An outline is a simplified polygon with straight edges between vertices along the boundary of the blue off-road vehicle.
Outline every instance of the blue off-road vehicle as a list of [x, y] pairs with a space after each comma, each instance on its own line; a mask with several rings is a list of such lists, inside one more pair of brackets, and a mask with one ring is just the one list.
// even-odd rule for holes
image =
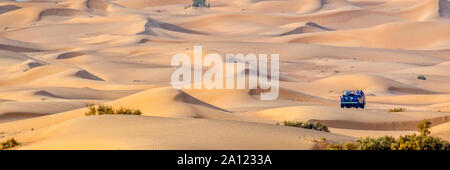
[[356, 108], [360, 108], [364, 109], [365, 108], [366, 100], [364, 93], [362, 90], [344, 90], [343, 94], [340, 98], [341, 104], [341, 108], [347, 107], [348, 108], [354, 107]]

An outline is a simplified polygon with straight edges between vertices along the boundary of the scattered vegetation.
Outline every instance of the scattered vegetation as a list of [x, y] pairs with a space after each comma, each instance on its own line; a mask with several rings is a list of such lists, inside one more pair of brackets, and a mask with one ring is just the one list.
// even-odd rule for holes
[[210, 3], [206, 3], [206, 0], [193, 0], [192, 6], [195, 7], [208, 7], [208, 8], [210, 7]]
[[419, 134], [401, 136], [397, 139], [391, 136], [385, 136], [376, 138], [368, 137], [363, 138], [359, 139], [354, 143], [350, 142], [342, 144], [330, 144], [328, 147], [329, 150], [450, 150], [450, 143], [440, 138], [436, 137], [429, 136], [430, 132], [429, 129], [431, 125], [431, 122], [427, 120], [423, 120], [422, 122], [417, 125], [417, 127]]
[[327, 149], [327, 148], [329, 144], [327, 142], [326, 138], [322, 137], [321, 136], [320, 140], [317, 140], [314, 138], [309, 141], [313, 142], [315, 145], [313, 146], [313, 150], [322, 150]]
[[426, 80], [426, 77], [423, 75], [419, 75], [417, 78], [417, 79], [422, 80]]
[[20, 145], [21, 144], [14, 139], [15, 138], [11, 138], [6, 141], [1, 143], [0, 144], [0, 150], [4, 150], [12, 148]]
[[296, 127], [301, 128], [317, 130], [319, 131], [330, 132], [327, 126], [318, 122], [295, 122], [285, 121], [282, 123], [286, 126]]
[[86, 107], [90, 110], [85, 113], [86, 116], [97, 115], [141, 115], [142, 113], [140, 110], [136, 109], [131, 109], [120, 107], [122, 108], [116, 109], [112, 108], [111, 106], [105, 105], [99, 105], [98, 107], [94, 106], [96, 105], [90, 104]]
[[271, 88], [265, 89], [263, 89], [258, 85], [256, 89], [250, 89], [248, 94], [253, 96], [257, 95], [261, 95], [261, 93], [263, 93], [270, 92], [271, 90]]
[[389, 109], [389, 112], [404, 112], [407, 110], [405, 108], [397, 107], [399, 108], [395, 108]]
[[208, 3], [210, 2], [206, 3], [206, 0], [192, 0], [192, 4], [187, 6], [185, 6], [185, 10], [186, 9], [193, 7], [197, 7], [195, 8], [199, 7], [203, 7], [210, 8], [210, 3]]

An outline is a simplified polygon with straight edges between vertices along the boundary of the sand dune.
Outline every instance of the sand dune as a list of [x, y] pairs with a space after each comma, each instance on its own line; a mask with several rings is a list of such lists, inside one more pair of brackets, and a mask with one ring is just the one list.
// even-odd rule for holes
[[[409, 49], [416, 48], [414, 49], [433, 48], [444, 48], [443, 44], [448, 44], [448, 39], [442, 38], [449, 34], [450, 26], [448, 23], [432, 22], [407, 22], [405, 23], [391, 23], [369, 28], [359, 30], [330, 32], [319, 34], [313, 34], [306, 36], [293, 39], [289, 42], [319, 44], [343, 46], [359, 46], [375, 48], [392, 48]], [[425, 33], [412, 37], [408, 36], [415, 32], [423, 32]], [[332, 37], [334, 38], [327, 38]]]
[[450, 123], [446, 123], [441, 125], [431, 128], [433, 129], [429, 130], [431, 131], [431, 135], [440, 137], [448, 141], [449, 139], [450, 141], [450, 132], [449, 134]]
[[[330, 77], [312, 82], [312, 85], [317, 87], [318, 86], [326, 87], [328, 86], [330, 90], [340, 91], [348, 89], [361, 89], [365, 90], [370, 93], [382, 93], [413, 94], [429, 94], [433, 92], [403, 84], [380, 76], [370, 75], [358, 74], [356, 75], [348, 75], [336, 76]], [[351, 82], [354, 81], [359, 83]], [[348, 80], [353, 80], [349, 81]]]
[[[403, 114], [389, 113], [385, 111], [370, 111], [370, 112], [358, 110], [344, 110], [337, 107], [302, 106], [296, 106], [292, 107], [283, 107], [259, 111], [247, 114], [279, 121], [319, 121], [326, 124], [331, 127], [349, 129], [372, 130], [415, 130], [417, 124], [424, 119], [431, 119], [435, 125], [440, 124], [447, 121], [448, 117], [448, 113], [440, 113], [436, 114], [432, 113], [405, 113]], [[356, 127], [358, 128], [351, 128]]]
[[[387, 12], [387, 10], [394, 15], [406, 18], [410, 20], [415, 20], [419, 21], [435, 19], [439, 17], [446, 17], [443, 12], [445, 9], [445, 4], [449, 1], [445, 0], [437, 0], [415, 1], [406, 1], [390, 1], [376, 7], [374, 7], [375, 9]], [[407, 4], [408, 4], [408, 8], [401, 8]]]
[[80, 11], [75, 9], [57, 8], [55, 9], [48, 9], [44, 10], [39, 13], [39, 20], [43, 19], [44, 17], [51, 16], [74, 16], [80, 13]]
[[196, 31], [184, 28], [173, 24], [157, 21], [153, 19], [149, 18], [147, 21], [147, 23], [145, 25], [145, 31], [141, 33], [151, 35], [155, 35], [155, 32], [154, 34], [153, 29], [157, 29], [158, 28], [176, 32], [192, 34], [203, 34], [203, 33]]
[[103, 0], [87, 0], [86, 2], [86, 6], [88, 9], [92, 9], [107, 10], [109, 7], [109, 3], [108, 5], [107, 1]]
[[278, 36], [283, 36], [295, 34], [311, 33], [314, 32], [330, 31], [334, 31], [334, 29], [328, 28], [320, 25], [313, 22], [308, 22], [303, 26], [301, 26], [294, 29], [290, 31], [281, 34]]
[[48, 101], [34, 101], [12, 102], [4, 102], [0, 104], [0, 121], [1, 123], [10, 121], [19, 120], [36, 117], [62, 112], [76, 109], [84, 107], [89, 103], [98, 103], [104, 101], [100, 101], [94, 102], [96, 101], [80, 100], [52, 100]]
[[228, 111], [208, 104], [194, 98], [183, 92], [178, 91], [170, 87], [162, 88], [153, 89], [138, 93], [137, 94], [125, 97], [111, 103], [113, 105], [128, 107], [133, 108], [137, 108], [141, 109], [144, 113], [144, 115], [156, 116], [165, 117], [200, 117], [201, 111], [203, 108], [207, 112], [228, 112]]
[[114, 2], [118, 4], [127, 8], [136, 9], [140, 9], [148, 7], [161, 6], [167, 5], [182, 4], [189, 4], [189, 0], [172, 0], [168, 1], [150, 0], [118, 0]]
[[38, 52], [42, 50], [34, 49], [26, 48], [22, 47], [7, 45], [0, 44], [0, 49], [5, 50], [17, 52]]
[[439, 3], [439, 10], [440, 16], [445, 17], [450, 17], [450, 2], [447, 0], [448, 1], [442, 0], [440, 0]]
[[69, 52], [61, 54], [57, 56], [57, 59], [67, 59], [77, 57], [85, 54], [81, 52], [76, 52], [76, 51], [74, 52]]
[[[350, 141], [354, 137], [391, 135], [396, 136], [413, 133], [419, 120], [428, 119], [433, 123], [432, 134], [448, 139], [448, 117], [450, 113], [450, 31], [450, 2], [446, 0], [217, 0], [210, 0], [210, 8], [190, 7], [192, 0], [33, 0], [29, 1], [1, 1], [0, 7], [0, 132], [4, 138], [13, 137], [23, 144], [16, 149], [325, 149], [310, 140], [324, 137], [331, 143]], [[270, 101], [259, 100], [263, 89], [175, 89], [171, 87], [171, 76], [177, 67], [170, 65], [174, 54], [188, 54], [193, 62], [194, 46], [203, 46], [203, 55], [214, 53], [224, 56], [228, 54], [280, 54], [280, 83], [278, 99]], [[87, 110], [84, 106], [88, 104], [108, 104], [116, 108], [124, 107], [142, 110], [141, 116], [84, 116]], [[341, 109], [338, 103], [343, 90], [362, 89], [367, 95], [366, 109]], [[275, 125], [285, 120], [294, 121], [319, 121], [330, 127], [331, 133]], [[394, 107], [404, 107], [406, 112], [387, 112]], [[249, 75], [250, 69], [234, 74]], [[425, 76], [426, 80], [417, 79], [419, 75]]]
[[[236, 149], [314, 149], [317, 145], [310, 139], [319, 139], [324, 136], [328, 141], [337, 143], [352, 140], [352, 138], [340, 135], [295, 128], [272, 125], [248, 123], [244, 123], [229, 121], [219, 121], [195, 119], [175, 119], [135, 116], [94, 116], [72, 120], [56, 126], [43, 133], [45, 134], [45, 138], [20, 149], [125, 149], [219, 149], [235, 150]], [[99, 122], [103, 126], [98, 126]], [[81, 133], [88, 131], [90, 133]]]
[[97, 100], [113, 100], [130, 95], [137, 92], [134, 90], [97, 90], [89, 88], [78, 88], [56, 87], [30, 88], [23, 88], [19, 87], [15, 88], [0, 89], [1, 93], [0, 98], [9, 100], [18, 101], [22, 100], [27, 101], [31, 101], [51, 99], [74, 99]]
[[382, 96], [384, 97], [376, 96], [371, 96], [369, 97], [371, 101], [377, 102], [388, 103], [403, 104], [422, 105], [426, 105], [439, 103], [443, 103], [450, 102], [450, 95], [444, 94], [432, 94], [430, 95], [424, 94], [422, 95], [407, 95], [387, 96]]
[[74, 76], [85, 79], [91, 80], [104, 81], [104, 80], [90, 73], [85, 70], [80, 70], [82, 71], [77, 71]]
[[450, 110], [450, 103], [441, 103], [437, 104], [430, 105], [427, 107], [433, 108], [435, 110], [445, 112], [449, 112]]
[[0, 14], [6, 13], [14, 10], [20, 9], [21, 7], [13, 5], [2, 5], [4, 6], [0, 6]]

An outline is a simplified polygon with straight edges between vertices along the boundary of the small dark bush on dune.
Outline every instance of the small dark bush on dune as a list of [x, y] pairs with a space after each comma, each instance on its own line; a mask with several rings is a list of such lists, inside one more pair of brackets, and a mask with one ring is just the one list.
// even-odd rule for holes
[[426, 80], [426, 77], [423, 75], [419, 75], [417, 78], [417, 79], [422, 80]]
[[97, 108], [96, 106], [91, 104], [92, 105], [87, 105], [87, 108], [90, 110], [85, 113], [86, 116], [97, 115], [140, 115], [143, 113], [138, 109], [132, 109], [124, 108], [122, 107], [118, 109], [114, 109], [112, 106], [104, 105], [99, 105]]
[[285, 121], [282, 123], [286, 126], [296, 127], [301, 128], [317, 130], [319, 131], [330, 132], [327, 126], [318, 122], [295, 122]]
[[191, 6], [194, 7], [205, 7], [209, 8], [210, 7], [210, 3], [206, 3], [206, 0], [193, 0], [193, 2]]
[[389, 112], [404, 112], [407, 110], [405, 108], [397, 107], [399, 108], [395, 108], [389, 109]]
[[400, 136], [397, 140], [393, 137], [389, 136], [385, 136], [376, 138], [368, 137], [362, 138], [358, 140], [354, 143], [349, 142], [344, 144], [330, 144], [328, 147], [329, 150], [450, 150], [450, 144], [449, 142], [437, 137], [429, 136], [430, 132], [429, 129], [431, 125], [431, 122], [427, 120], [423, 120], [422, 122], [417, 125], [419, 135], [415, 134], [411, 135]]

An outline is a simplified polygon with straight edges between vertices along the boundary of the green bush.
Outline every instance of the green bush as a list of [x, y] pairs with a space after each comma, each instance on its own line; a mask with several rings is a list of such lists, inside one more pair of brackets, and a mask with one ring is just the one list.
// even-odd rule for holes
[[97, 115], [141, 115], [142, 113], [140, 110], [136, 109], [132, 109], [124, 108], [122, 107], [118, 109], [114, 109], [113, 107], [106, 105], [100, 105], [97, 107], [96, 107], [93, 105], [89, 105], [86, 107], [90, 110], [85, 113], [86, 116]]
[[391, 149], [391, 145], [395, 142], [395, 138], [390, 136], [381, 136], [383, 137], [374, 138], [368, 137], [362, 138], [356, 141], [357, 143], [355, 148], [357, 148], [360, 150], [389, 150]]
[[105, 105], [99, 105], [97, 109], [97, 114], [100, 115], [111, 115], [115, 114], [115, 112], [111, 106]]
[[329, 144], [328, 147], [329, 150], [358, 150], [359, 146], [357, 144], [350, 142], [346, 142], [348, 143], [340, 144]]
[[86, 107], [90, 110], [84, 114], [87, 116], [94, 115], [95, 115], [97, 111], [94, 105], [92, 104], [88, 104]]
[[404, 112], [407, 110], [405, 108], [397, 107], [399, 108], [395, 108], [389, 109], [389, 112]]
[[400, 136], [400, 137], [391, 147], [392, 150], [449, 150], [450, 144], [446, 141], [440, 138], [426, 135], [418, 135], [414, 134], [412, 135]]
[[328, 147], [329, 150], [450, 150], [450, 143], [440, 138], [436, 137], [429, 136], [430, 132], [429, 129], [431, 125], [431, 122], [427, 120], [423, 120], [422, 122], [417, 125], [418, 131], [421, 134], [417, 135], [417, 134], [401, 136], [397, 139], [393, 137], [389, 136], [385, 136], [376, 138], [368, 137], [362, 138], [358, 140], [354, 143], [338, 144], [330, 144]]
[[417, 78], [417, 79], [422, 80], [426, 80], [426, 77], [423, 75], [419, 75]]
[[21, 144], [18, 142], [13, 138], [11, 138], [6, 141], [1, 143], [0, 144], [0, 150], [3, 150], [12, 148], [16, 146], [18, 146]]
[[286, 126], [296, 127], [301, 128], [317, 130], [319, 131], [330, 132], [327, 126], [322, 124], [319, 122], [295, 122], [285, 121], [282, 123]]
[[426, 136], [430, 134], [431, 132], [428, 130], [431, 126], [431, 122], [428, 120], [423, 120], [422, 122], [417, 125], [417, 129], [419, 133], [423, 136]]

